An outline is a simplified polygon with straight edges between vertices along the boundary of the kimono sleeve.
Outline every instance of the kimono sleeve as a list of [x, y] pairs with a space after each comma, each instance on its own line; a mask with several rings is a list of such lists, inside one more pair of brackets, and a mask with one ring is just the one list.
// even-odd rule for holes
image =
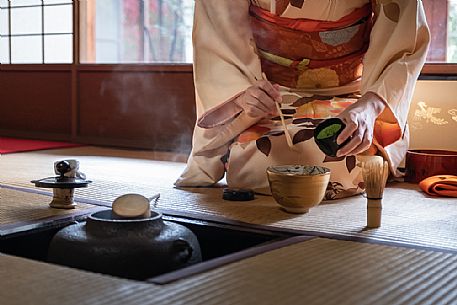
[[196, 0], [195, 5], [195, 10], [193, 34], [194, 58], [194, 79], [199, 105], [199, 117], [204, 112], [208, 111], [230, 99], [251, 86], [256, 79], [261, 79], [261, 71], [260, 62], [256, 52], [249, 19], [249, 1], [243, 0], [222, 1], [218, 0]]
[[362, 78], [361, 93], [372, 92], [384, 100], [387, 106], [378, 118], [375, 128], [375, 140], [384, 147], [394, 143], [402, 137], [405, 129], [410, 103], [418, 76], [425, 61], [430, 39], [430, 35], [426, 20], [421, 0], [376, 0], [375, 5], [375, 20], [371, 34], [369, 47], [364, 59], [364, 68]]
[[[249, 18], [249, 0], [232, 0], [228, 1], [216, 0], [196, 0], [193, 33], [194, 59], [194, 80], [196, 96], [197, 120], [228, 101], [234, 98], [253, 84], [255, 80], [261, 78], [261, 72], [260, 61], [255, 51], [255, 45], [252, 35]], [[192, 151], [185, 170], [175, 184], [180, 187], [199, 186], [209, 186], [215, 184], [224, 176], [225, 170], [223, 161], [234, 138], [258, 120], [248, 116], [244, 111], [235, 116], [212, 128], [202, 128], [196, 125], [194, 130]]]

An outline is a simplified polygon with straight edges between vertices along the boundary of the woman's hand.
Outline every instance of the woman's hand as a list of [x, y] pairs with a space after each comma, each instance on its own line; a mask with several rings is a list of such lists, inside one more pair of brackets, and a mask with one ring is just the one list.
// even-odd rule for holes
[[383, 100], [370, 91], [361, 97], [358, 101], [348, 107], [341, 113], [337, 117], [341, 119], [346, 125], [346, 126], [338, 137], [337, 142], [338, 145], [345, 142], [349, 137], [350, 139], [337, 153], [337, 157], [348, 155], [356, 155], [368, 149], [372, 143], [374, 127], [376, 119], [386, 106]]
[[282, 99], [279, 90], [279, 86], [271, 84], [268, 80], [264, 80], [257, 81], [243, 93], [240, 97], [235, 100], [235, 103], [239, 105], [246, 113], [248, 116], [256, 118], [262, 118], [272, 114], [276, 113], [276, 102], [281, 102]]

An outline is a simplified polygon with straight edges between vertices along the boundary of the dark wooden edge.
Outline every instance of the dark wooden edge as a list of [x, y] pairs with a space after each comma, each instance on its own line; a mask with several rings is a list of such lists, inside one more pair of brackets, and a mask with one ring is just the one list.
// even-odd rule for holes
[[193, 70], [192, 64], [79, 64], [75, 65], [71, 64], [0, 64], [0, 71], [32, 71], [36, 72], [57, 71], [66, 71], [71, 72], [74, 68], [78, 71], [91, 72], [105, 71], [112, 72], [187, 72], [191, 73]]
[[[167, 143], [162, 143], [160, 149], [158, 148], [156, 143], [155, 143], [149, 139], [129, 139], [123, 138], [101, 137], [81, 136], [79, 135], [74, 137], [71, 141], [75, 143], [79, 143], [83, 144], [117, 148], [123, 148], [144, 149], [162, 151], [168, 151], [176, 153], [182, 153], [189, 154], [191, 144], [189, 140], [188, 146], [182, 144], [179, 139], [175, 140], [174, 141], [172, 137]], [[0, 132], [1, 135], [1, 129]]]
[[[213, 223], [220, 223], [260, 230], [266, 230], [273, 232], [295, 235], [303, 235], [346, 241], [384, 245], [387, 246], [409, 248], [419, 250], [442, 252], [457, 254], [457, 249], [439, 247], [422, 245], [399, 241], [395, 241], [374, 237], [357, 236], [345, 234], [327, 233], [318, 231], [302, 230], [275, 227], [266, 225], [258, 225], [224, 218], [219, 216], [215, 216], [201, 213], [194, 213], [182, 211], [163, 209], [157, 209], [165, 215], [204, 220]], [[361, 228], [361, 231], [369, 230], [366, 228]]]
[[[57, 215], [45, 218], [35, 219], [27, 221], [15, 222], [15, 223], [0, 225], [0, 239], [13, 237], [27, 231], [26, 233], [46, 230], [50, 228], [58, 227], [71, 222], [76, 221], [84, 220], [88, 215], [106, 208], [106, 205], [95, 204], [86, 201], [84, 202], [75, 198], [75, 202], [93, 205], [95, 206], [71, 214], [61, 215]], [[52, 198], [52, 192], [39, 189], [31, 189], [0, 184], [0, 189], [9, 189], [22, 192], [43, 195]]]
[[89, 208], [76, 212], [72, 214], [60, 215], [51, 216], [51, 217], [37, 219], [12, 223], [10, 224], [0, 225], [0, 240], [15, 237], [33, 232], [45, 231], [54, 228], [58, 228], [69, 224], [76, 221], [81, 221], [86, 220], [87, 216], [98, 211], [105, 209], [99, 206]]
[[427, 63], [427, 65], [426, 63], [422, 69], [421, 74], [422, 75], [434, 75], [438, 76], [447, 75], [457, 75], [457, 64], [453, 63]]
[[172, 272], [165, 274], [147, 280], [145, 282], [163, 285], [164, 284], [168, 284], [174, 281], [211, 270], [219, 267], [255, 256], [277, 249], [316, 238], [311, 236], [295, 236], [283, 240], [270, 242], [270, 243], [249, 248], [238, 252], [213, 259]]
[[[52, 141], [67, 141], [65, 142], [72, 141], [72, 140], [69, 134], [54, 133], [44, 132], [38, 132], [30, 130], [24, 131], [18, 131], [6, 129], [1, 129], [0, 127], [0, 134], [1, 136], [10, 137], [15, 137], [27, 139], [35, 139], [37, 140], [52, 139]], [[77, 143], [81, 143], [83, 142], [79, 142]]]
[[[256, 230], [273, 232], [299, 236], [300, 235], [311, 236], [346, 241], [375, 244], [387, 246], [409, 248], [419, 250], [450, 253], [457, 254], [457, 249], [439, 247], [422, 245], [399, 241], [395, 241], [374, 237], [357, 236], [345, 234], [328, 233], [316, 231], [290, 229], [286, 228], [281, 228], [265, 225], [258, 225], [211, 215], [200, 213], [191, 212], [157, 208], [159, 212], [166, 216], [170, 216], [181, 217], [192, 220], [203, 220], [215, 224], [225, 224]], [[111, 207], [111, 203], [82, 198], [74, 197], [77, 202], [95, 205], [102, 207]], [[15, 190], [52, 196], [51, 193], [42, 191], [37, 189], [31, 189], [9, 186], [0, 184], [0, 187], [9, 188]], [[360, 232], [368, 229], [365, 228], [361, 228]]]
[[[53, 196], [52, 190], [47, 188], [30, 188], [14, 186], [8, 185], [0, 184], [0, 189], [3, 188], [8, 189], [30, 193], [48, 196], [51, 197]], [[93, 200], [76, 196], [74, 196], [74, 201], [78, 203], [90, 204], [91, 205], [107, 207], [111, 207], [111, 203], [98, 200]]]
[[53, 197], [52, 191], [47, 191], [40, 189], [35, 189], [15, 186], [0, 184], [0, 189], [3, 188], [18, 191], [29, 193], [37, 194], [42, 195]]
[[80, 15], [79, 17], [80, 9], [80, 5], [79, 1], [75, 1], [72, 7], [73, 21], [72, 28], [73, 26], [73, 33], [72, 40], [73, 38], [72, 48], [73, 46], [72, 54], [71, 77], [71, 87], [70, 94], [71, 92], [70, 109], [70, 125], [70, 136], [73, 141], [76, 136], [79, 129], [79, 108], [78, 101], [79, 95], [78, 84], [79, 78], [78, 76], [77, 65], [80, 61]]
[[[191, 73], [193, 70], [192, 64], [188, 63], [168, 63], [146, 64], [142, 63], [118, 64], [86, 64], [82, 63], [77, 65], [71, 64], [0, 64], [0, 71], [70, 71], [74, 68], [79, 71], [92, 71], [129, 72], [187, 72]], [[421, 76], [430, 75], [442, 76], [447, 75], [457, 75], [457, 63], [426, 63], [421, 71]]]
[[0, 71], [34, 71], [38, 72], [55, 71], [66, 71], [70, 72], [72, 68], [73, 64], [0, 64]]
[[80, 71], [98, 71], [121, 72], [192, 72], [193, 70], [192, 64], [79, 64], [76, 68]]

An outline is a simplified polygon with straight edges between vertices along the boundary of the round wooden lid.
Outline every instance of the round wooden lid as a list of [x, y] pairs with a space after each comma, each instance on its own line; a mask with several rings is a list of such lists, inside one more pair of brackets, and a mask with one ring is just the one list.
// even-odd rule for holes
[[112, 207], [113, 213], [120, 217], [127, 218], [138, 218], [140, 217], [145, 218], [150, 216], [150, 207], [149, 200], [145, 197], [139, 194], [126, 194], [116, 198], [113, 202]]

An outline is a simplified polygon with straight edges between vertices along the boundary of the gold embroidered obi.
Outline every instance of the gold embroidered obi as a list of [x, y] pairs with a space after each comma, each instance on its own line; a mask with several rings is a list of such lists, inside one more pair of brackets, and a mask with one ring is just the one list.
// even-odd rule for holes
[[362, 60], [368, 46], [372, 22], [372, 12], [370, 4], [355, 10], [348, 15], [336, 21], [320, 21], [308, 19], [293, 19], [277, 16], [261, 8], [251, 4], [250, 9], [251, 25], [263, 71], [271, 81], [287, 87], [303, 89], [308, 88], [326, 88], [344, 85], [358, 79], [362, 72]]

